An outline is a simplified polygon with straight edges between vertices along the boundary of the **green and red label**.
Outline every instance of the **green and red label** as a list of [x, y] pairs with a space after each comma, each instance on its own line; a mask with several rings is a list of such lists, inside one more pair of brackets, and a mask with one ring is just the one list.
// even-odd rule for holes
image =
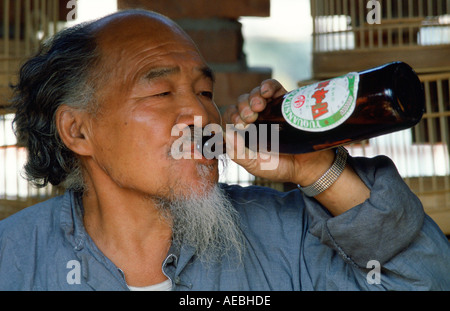
[[332, 129], [338, 126], [347, 120], [353, 112], [356, 105], [356, 97], [358, 89], [359, 77], [359, 73], [353, 72], [346, 75], [314, 84], [301, 87], [287, 94], [282, 104], [282, 113], [287, 122], [294, 127], [305, 131], [316, 132], [320, 132]]

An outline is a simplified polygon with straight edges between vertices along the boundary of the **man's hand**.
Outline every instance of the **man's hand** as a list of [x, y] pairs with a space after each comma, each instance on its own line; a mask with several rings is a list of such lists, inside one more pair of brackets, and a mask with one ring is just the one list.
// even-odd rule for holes
[[[237, 133], [233, 132], [227, 134], [227, 152], [234, 161], [243, 167], [252, 174], [275, 181], [284, 182], [291, 182], [302, 185], [307, 185], [314, 182], [332, 165], [334, 158], [334, 153], [330, 150], [305, 154], [293, 155], [289, 154], [264, 154], [256, 153], [245, 148], [243, 139]], [[268, 102], [275, 98], [285, 95], [286, 91], [278, 81], [271, 79], [262, 82], [260, 86], [254, 88], [250, 93], [241, 95], [238, 100], [237, 105], [228, 107], [224, 114], [223, 121], [227, 124], [233, 124], [238, 128], [243, 128], [249, 124], [254, 122], [258, 117], [258, 113], [264, 110]], [[323, 170], [319, 171], [310, 164], [315, 164], [323, 162]], [[266, 170], [263, 165], [271, 162], [275, 165], [266, 165]], [[235, 134], [236, 138], [231, 135]]]
[[[226, 133], [227, 151], [233, 161], [240, 165], [253, 175], [279, 182], [290, 182], [304, 186], [308, 186], [320, 178], [332, 165], [335, 155], [332, 150], [327, 150], [304, 154], [293, 155], [289, 154], [267, 154], [257, 153], [245, 148], [243, 139], [234, 131]], [[256, 121], [259, 112], [263, 111], [268, 103], [273, 99], [283, 95], [287, 92], [278, 81], [271, 79], [262, 82], [260, 86], [254, 88], [250, 93], [241, 95], [236, 105], [228, 107], [223, 116], [223, 126], [226, 130], [226, 124], [233, 124], [238, 128], [242, 128]], [[364, 201], [371, 195], [369, 190], [351, 168], [347, 165], [344, 171], [335, 183], [325, 191], [315, 197], [335, 215], [339, 214]]]

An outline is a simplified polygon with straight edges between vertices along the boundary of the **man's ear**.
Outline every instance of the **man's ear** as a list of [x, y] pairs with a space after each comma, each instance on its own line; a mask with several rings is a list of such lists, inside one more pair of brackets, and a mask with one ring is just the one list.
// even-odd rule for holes
[[84, 156], [91, 155], [92, 150], [89, 138], [88, 123], [88, 113], [78, 109], [73, 108], [63, 104], [56, 111], [55, 119], [57, 130], [62, 141], [68, 148], [77, 154]]

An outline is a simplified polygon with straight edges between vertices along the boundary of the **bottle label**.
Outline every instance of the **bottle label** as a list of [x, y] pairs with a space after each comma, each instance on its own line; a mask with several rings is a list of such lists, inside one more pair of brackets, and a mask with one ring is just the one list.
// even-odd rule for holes
[[347, 120], [354, 111], [356, 104], [356, 97], [358, 89], [359, 78], [359, 74], [354, 71], [343, 76], [313, 84], [301, 87], [287, 94], [282, 104], [282, 113], [287, 122], [294, 127], [305, 131], [314, 132], [323, 132], [335, 128]]

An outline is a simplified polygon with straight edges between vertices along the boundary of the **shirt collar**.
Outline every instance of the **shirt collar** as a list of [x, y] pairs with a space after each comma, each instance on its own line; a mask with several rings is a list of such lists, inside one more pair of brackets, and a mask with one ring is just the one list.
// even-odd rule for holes
[[89, 236], [84, 227], [83, 218], [84, 211], [82, 203], [82, 193], [71, 191], [67, 191], [64, 195], [61, 213], [61, 226], [67, 241], [72, 247], [78, 259], [81, 263], [82, 274], [89, 285], [96, 289], [123, 289], [127, 287], [124, 279], [118, 268], [97, 248], [95, 244]]
[[87, 234], [84, 227], [83, 220], [83, 215], [84, 213], [81, 201], [81, 193], [76, 192], [72, 191], [66, 191], [64, 195], [63, 200], [61, 212], [61, 226], [67, 240], [71, 244], [75, 250], [79, 250], [83, 248]]

